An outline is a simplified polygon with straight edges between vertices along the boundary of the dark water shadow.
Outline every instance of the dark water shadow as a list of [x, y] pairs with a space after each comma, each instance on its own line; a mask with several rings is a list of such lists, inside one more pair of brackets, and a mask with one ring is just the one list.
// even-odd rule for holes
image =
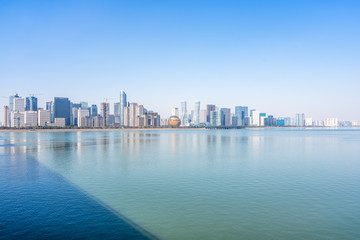
[[25, 154], [9, 154], [4, 155], [0, 155], [0, 239], [119, 239], [157, 239], [157, 238], [111, 208], [83, 191], [39, 162]]

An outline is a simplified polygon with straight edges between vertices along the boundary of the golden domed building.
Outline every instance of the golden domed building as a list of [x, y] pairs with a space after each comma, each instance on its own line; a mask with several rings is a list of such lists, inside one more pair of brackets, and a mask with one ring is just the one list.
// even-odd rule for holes
[[168, 120], [168, 126], [173, 127], [179, 127], [181, 123], [181, 121], [179, 117], [175, 116], [170, 116]]

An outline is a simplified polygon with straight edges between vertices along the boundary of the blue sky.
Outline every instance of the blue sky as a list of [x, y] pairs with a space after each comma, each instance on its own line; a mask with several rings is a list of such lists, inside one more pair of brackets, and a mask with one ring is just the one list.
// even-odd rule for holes
[[[308, 1], [304, 0], [262, 1], [84, 1], [24, 1], [2, 0], [0, 4], [0, 105], [8, 104], [8, 96], [15, 91], [25, 97], [31, 94], [38, 95], [41, 107], [55, 96], [67, 96], [74, 102], [87, 101], [91, 104], [103, 102], [106, 97], [112, 104], [119, 96], [120, 90], [126, 90], [129, 100], [141, 103], [165, 116], [169, 115], [172, 107], [180, 105], [180, 101], [187, 100], [189, 110], [193, 109], [193, 101], [200, 100], [203, 108], [209, 103], [222, 107], [233, 107], [237, 105], [245, 105], [276, 116], [292, 116], [298, 111], [317, 119], [331, 117], [360, 120], [360, 13], [360, 1]], [[3, 115], [2, 108], [0, 113], [2, 123]]]

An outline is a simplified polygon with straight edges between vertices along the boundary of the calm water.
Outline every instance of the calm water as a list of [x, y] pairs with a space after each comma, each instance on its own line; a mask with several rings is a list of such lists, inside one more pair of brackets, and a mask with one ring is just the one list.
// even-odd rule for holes
[[6, 214], [0, 214], [0, 238], [38, 237], [103, 238], [144, 239], [148, 238], [175, 239], [360, 239], [360, 130], [344, 130], [265, 129], [261, 130], [223, 130], [125, 131], [104, 132], [0, 133], [0, 212]]

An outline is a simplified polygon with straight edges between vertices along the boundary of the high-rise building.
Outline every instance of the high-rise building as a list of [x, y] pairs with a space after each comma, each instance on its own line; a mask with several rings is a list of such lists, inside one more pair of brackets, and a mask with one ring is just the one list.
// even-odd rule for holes
[[122, 126], [126, 125], [124, 123], [124, 108], [128, 106], [127, 100], [127, 96], [125, 92], [124, 91], [120, 91], [120, 125]]
[[195, 101], [194, 115], [192, 121], [194, 125], [198, 125], [200, 122], [200, 101]]
[[10, 110], [8, 106], [4, 106], [4, 123], [3, 123], [5, 127], [10, 127]]
[[124, 121], [123, 126], [124, 126], [128, 127], [129, 125], [129, 107], [125, 107], [123, 108], [124, 110]]
[[24, 127], [24, 112], [11, 112], [11, 127], [15, 127], [17, 128]]
[[136, 112], [138, 104], [132, 102], [131, 104], [130, 102], [129, 109], [129, 126], [131, 127], [135, 127], [136, 125], [136, 117], [137, 112]]
[[252, 110], [250, 110], [250, 115], [251, 121], [250, 119], [251, 125], [252, 126], [260, 126], [260, 116], [259, 112], [254, 109]]
[[265, 126], [265, 123], [266, 113], [260, 113], [259, 116], [259, 126]]
[[238, 126], [238, 116], [234, 115], [233, 117], [232, 115], [232, 126]]
[[249, 117], [248, 116], [248, 107], [246, 106], [236, 106], [235, 109], [235, 116], [239, 117], [238, 118], [238, 124], [239, 126], [243, 126], [246, 125], [245, 122], [245, 118]]
[[37, 98], [33, 96], [28, 96], [30, 97], [26, 97], [26, 105], [25, 110], [28, 111], [37, 111], [38, 109], [38, 100]]
[[97, 107], [98, 106], [94, 104], [92, 105], [91, 106], [91, 115], [92, 117], [96, 117], [98, 114]]
[[[77, 120], [77, 126], [82, 127], [87, 127], [86, 121], [85, 117], [89, 117], [89, 113], [88, 109], [84, 108], [86, 109], [79, 108], [81, 109], [76, 109], [78, 110], [77, 113], [78, 111]], [[81, 118], [85, 118], [84, 119], [82, 123]]]
[[80, 101], [81, 108], [84, 108], [82, 109], [87, 108], [88, 108], [88, 102], [86, 102], [82, 101], [81, 103]]
[[38, 116], [37, 111], [25, 111], [24, 114], [24, 125], [28, 127], [33, 127], [37, 126], [38, 119], [37, 118]]
[[104, 102], [102, 103], [101, 104], [101, 115], [103, 119], [104, 126], [108, 126], [109, 124], [109, 113], [110, 115], [109, 103], [105, 102]]
[[40, 109], [38, 111], [38, 126], [47, 126], [50, 122], [51, 124], [50, 117], [50, 110], [46, 110]]
[[324, 122], [324, 126], [329, 127], [338, 127], [339, 123], [338, 125], [338, 119], [336, 118], [326, 118]]
[[120, 124], [120, 102], [116, 102], [118, 103], [114, 103], [114, 123], [119, 124]]
[[221, 112], [217, 107], [215, 110], [210, 112], [210, 122], [209, 122], [211, 126], [221, 126]]
[[297, 113], [295, 119], [295, 126], [297, 126], [301, 127], [305, 126], [305, 114], [303, 113]]
[[221, 125], [224, 126], [230, 126], [231, 124], [231, 109], [229, 108], [222, 108], [220, 109], [221, 117]]
[[[68, 98], [60, 97], [56, 97], [54, 98], [53, 107], [53, 117], [55, 122], [55, 118], [64, 118], [65, 120], [65, 126], [71, 125], [70, 124], [70, 118], [72, 109], [70, 108], [71, 106], [70, 102]], [[60, 121], [59, 119], [58, 121]]]
[[187, 110], [187, 103], [188, 102], [185, 101], [181, 102], [181, 125], [184, 126], [188, 126], [189, 124], [189, 122]]
[[313, 121], [311, 117], [307, 118], [305, 118], [305, 126], [312, 126], [313, 125]]
[[206, 116], [207, 112], [204, 108], [203, 110], [200, 110], [199, 123], [206, 123], [207, 121], [207, 114]]
[[175, 107], [171, 109], [171, 116], [175, 116], [179, 117], [180, 116], [179, 113], [179, 108]]
[[13, 108], [13, 112], [24, 112], [25, 110], [25, 99], [23, 98], [14, 98]]
[[215, 111], [215, 105], [211, 105], [211, 104], [209, 105], [208, 103], [206, 110], [206, 122], [210, 123], [210, 113], [211, 111]]

